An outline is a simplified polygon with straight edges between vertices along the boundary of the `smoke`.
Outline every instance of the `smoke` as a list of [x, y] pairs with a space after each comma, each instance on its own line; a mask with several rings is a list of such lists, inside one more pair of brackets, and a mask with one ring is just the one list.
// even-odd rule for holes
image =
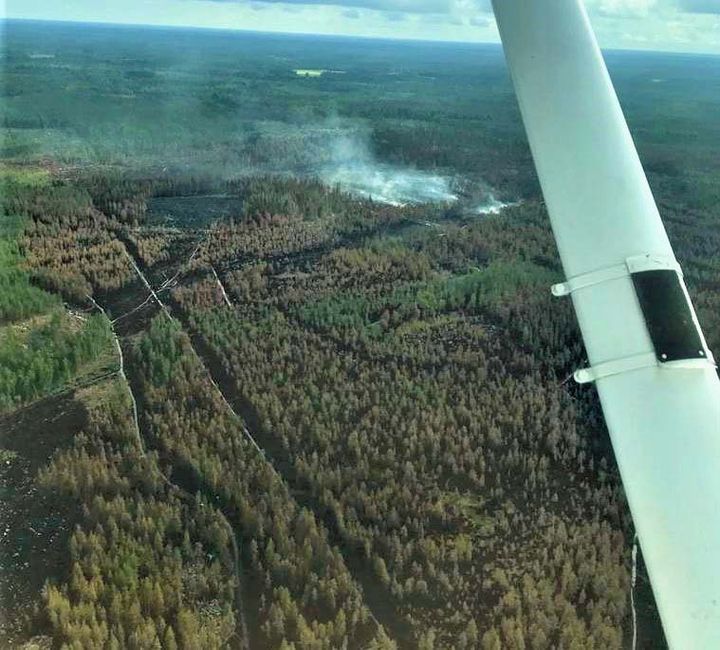
[[330, 143], [330, 153], [329, 158], [318, 171], [318, 175], [326, 184], [335, 185], [353, 194], [393, 205], [403, 205], [411, 203], [453, 203], [459, 198], [452, 188], [452, 178], [421, 170], [401, 167], [377, 161], [371, 152], [366, 140], [359, 131], [352, 132], [339, 132]]
[[518, 201], [510, 202], [505, 202], [498, 200], [492, 192], [488, 192], [487, 196], [483, 202], [482, 202], [474, 208], [473, 212], [478, 215], [499, 214], [504, 208], [517, 205]]
[[491, 187], [478, 178], [470, 178], [449, 170], [433, 171], [379, 160], [373, 151], [371, 127], [364, 122], [333, 117], [320, 122], [304, 121], [289, 123], [262, 121], [254, 123], [248, 142], [252, 149], [253, 170], [265, 173], [290, 174], [302, 177], [315, 178], [329, 186], [336, 186], [353, 195], [396, 206], [430, 203], [443, 206], [453, 206], [454, 211], [469, 215], [496, 214], [509, 204], [499, 200]]

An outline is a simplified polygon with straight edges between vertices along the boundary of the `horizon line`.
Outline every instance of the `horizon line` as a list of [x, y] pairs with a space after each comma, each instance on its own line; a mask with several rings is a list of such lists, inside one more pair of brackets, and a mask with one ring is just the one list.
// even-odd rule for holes
[[501, 41], [477, 41], [398, 37], [370, 35], [360, 35], [339, 33], [317, 32], [270, 30], [250, 29], [228, 26], [201, 26], [186, 24], [181, 25], [162, 23], [146, 23], [91, 20], [62, 20], [47, 18], [35, 18], [0, 16], [0, 22], [50, 23], [64, 25], [80, 25], [118, 27], [126, 27], [210, 31], [286, 36], [311, 36], [323, 38], [337, 38], [388, 41], [444, 43], [451, 44], [482, 45], [494, 45], [501, 46]]
[[[181, 25], [162, 23], [145, 23], [86, 20], [62, 20], [46, 18], [31, 18], [2, 15], [0, 19], [0, 24], [11, 22], [38, 23], [50, 23], [60, 25], [81, 25], [125, 28], [143, 28], [177, 30], [188, 30], [256, 34], [279, 36], [306, 36], [324, 38], [332, 38], [382, 41], [412, 43], [430, 43], [454, 45], [495, 46], [502, 48], [502, 41], [476, 41], [421, 38], [410, 38], [370, 35], [362, 35], [316, 32], [247, 29], [224, 26], [211, 26]], [[720, 57], [720, 53], [687, 51], [683, 50], [668, 50], [644, 48], [630, 48], [602, 47], [602, 52], [619, 52], [675, 55], [697, 57]]]

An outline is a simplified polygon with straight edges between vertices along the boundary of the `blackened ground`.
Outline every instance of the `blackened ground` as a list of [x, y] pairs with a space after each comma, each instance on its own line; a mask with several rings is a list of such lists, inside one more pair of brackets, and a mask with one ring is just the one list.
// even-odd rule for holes
[[56, 450], [68, 447], [87, 421], [84, 407], [69, 394], [44, 399], [0, 417], [0, 490], [2, 497], [0, 512], [0, 647], [13, 647], [26, 637], [31, 621], [34, 634], [43, 620], [32, 620], [34, 607], [40, 603], [40, 593], [46, 580], [62, 581], [69, 572], [69, 538], [80, 515], [77, 504], [41, 490], [36, 481], [39, 470], [47, 466]]

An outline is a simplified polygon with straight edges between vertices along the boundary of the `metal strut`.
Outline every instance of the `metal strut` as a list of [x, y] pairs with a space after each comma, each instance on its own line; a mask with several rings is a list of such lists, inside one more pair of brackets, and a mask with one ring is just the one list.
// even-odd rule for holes
[[[720, 423], [720, 378], [699, 353], [707, 348], [682, 279], [674, 264], [674, 255], [582, 0], [491, 0], [563, 268], [569, 279], [556, 293], [571, 293], [578, 324], [592, 365], [590, 377], [607, 376], [595, 384], [669, 647], [675, 650], [720, 648]], [[627, 268], [627, 258], [642, 253], [650, 265], [656, 254], [672, 266], [645, 270]], [[703, 370], [676, 370], [673, 366], [691, 362], [703, 364]], [[649, 356], [624, 362], [610, 360], [642, 354]], [[643, 369], [627, 369], [642, 362], [656, 364]]]
[[[576, 370], [573, 375], [576, 382], [582, 384], [593, 382], [599, 379], [631, 371], [650, 367], [685, 368], [704, 368], [715, 365], [713, 357], [699, 331], [696, 318], [687, 301], [687, 313], [683, 314], [683, 305], [669, 306], [667, 296], [660, 308], [663, 317], [658, 319], [657, 306], [643, 294], [638, 296], [645, 319], [655, 350], [611, 360]], [[623, 278], [632, 278], [637, 293], [639, 284], [653, 272], [673, 275], [681, 293], [680, 304], [686, 295], [681, 268], [673, 256], [644, 254], [627, 258], [624, 263], [575, 276], [562, 283], [552, 285], [551, 292], [555, 297], [562, 297], [599, 284]], [[686, 327], [684, 331], [667, 331], [667, 323], [657, 323], [669, 319], [680, 319]], [[658, 289], [654, 289], [655, 294], [659, 293]]]
[[682, 277], [682, 271], [680, 266], [674, 258], [669, 256], [644, 254], [627, 258], [624, 263], [575, 276], [562, 283], [552, 285], [551, 291], [554, 296], [561, 297], [569, 295], [575, 291], [612, 280], [628, 277], [632, 274], [652, 270], [672, 270]]

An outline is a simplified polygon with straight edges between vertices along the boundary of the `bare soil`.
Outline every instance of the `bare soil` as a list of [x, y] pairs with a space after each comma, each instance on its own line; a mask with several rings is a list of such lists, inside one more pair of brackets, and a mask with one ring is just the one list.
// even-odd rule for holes
[[[68, 447], [86, 422], [85, 408], [70, 393], [44, 399], [0, 417], [0, 493], [3, 505], [0, 511], [0, 647], [14, 647], [26, 639], [28, 626], [34, 607], [40, 603], [40, 594], [46, 579], [61, 581], [70, 570], [68, 546], [69, 538], [80, 515], [78, 504], [41, 490], [37, 484], [37, 473], [48, 465], [55, 451]], [[38, 620], [33, 627], [37, 634]]]

